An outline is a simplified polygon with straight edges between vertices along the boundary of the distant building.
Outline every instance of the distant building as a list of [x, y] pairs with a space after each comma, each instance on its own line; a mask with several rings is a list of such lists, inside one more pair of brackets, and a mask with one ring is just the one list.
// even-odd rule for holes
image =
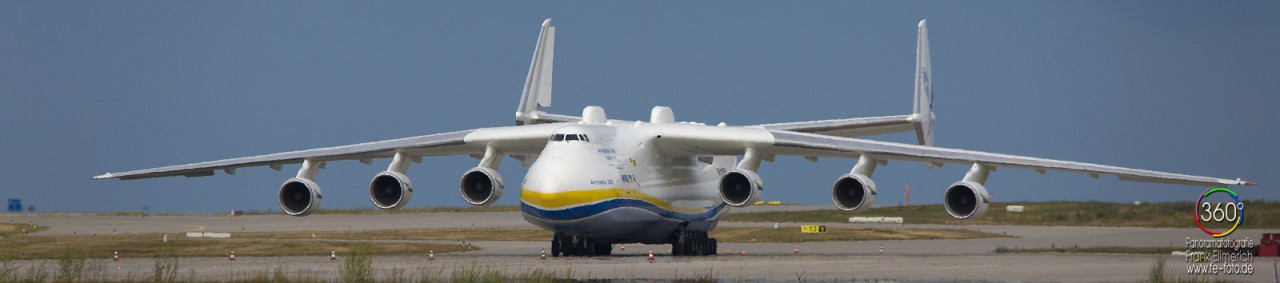
[[21, 212], [23, 211], [23, 207], [20, 199], [8, 199], [8, 207], [7, 211], [10, 212]]

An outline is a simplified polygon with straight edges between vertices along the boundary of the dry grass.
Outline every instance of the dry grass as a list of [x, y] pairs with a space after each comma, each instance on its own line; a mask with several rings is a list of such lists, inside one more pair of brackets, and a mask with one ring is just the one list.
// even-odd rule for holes
[[[360, 244], [368, 243], [371, 254], [424, 254], [430, 251], [442, 253], [476, 250], [474, 246], [454, 244], [426, 243], [421, 241], [524, 241], [541, 242], [550, 240], [553, 233], [539, 228], [492, 228], [480, 229], [469, 228], [465, 229], [409, 229], [397, 230], [235, 233], [231, 239], [187, 238], [179, 234], [169, 235], [167, 243], [162, 242], [163, 234], [126, 234], [83, 236], [62, 235], [52, 236], [15, 235], [0, 240], [0, 245], [7, 247], [0, 252], [0, 257], [35, 259], [55, 258], [70, 248], [84, 251], [89, 258], [109, 258], [115, 250], [125, 257], [148, 258], [166, 254], [169, 250], [183, 257], [226, 256], [232, 250], [240, 257], [303, 255], [323, 256], [334, 250], [341, 254], [349, 253]], [[899, 240], [934, 239], [959, 239], [1005, 237], [1007, 236], [960, 229], [852, 229], [830, 228], [823, 234], [803, 234], [795, 227], [777, 229], [746, 227], [721, 227], [710, 234], [721, 242], [787, 242]]]
[[[826, 233], [816, 234], [802, 234], [797, 227], [775, 229], [769, 228], [739, 227], [719, 227], [709, 235], [723, 242], [774, 242], [817, 241], [854, 241], [887, 240], [950, 239], [963, 239], [1004, 237], [1008, 236], [961, 229], [853, 229], [829, 228]], [[538, 228], [507, 228], [503, 229], [417, 229], [325, 232], [314, 232], [316, 238], [354, 240], [358, 239], [373, 240], [457, 240], [480, 241], [548, 241], [553, 236], [551, 232]], [[270, 234], [279, 239], [309, 239], [313, 232], [286, 232], [284, 233], [245, 233], [246, 237], [265, 237]]]
[[955, 239], [994, 238], [1008, 237], [1010, 236], [962, 229], [856, 229], [828, 228], [826, 233], [808, 234], [801, 234], [798, 227], [793, 227], [774, 229], [767, 227], [758, 228], [752, 227], [721, 227], [712, 232], [710, 236], [717, 238], [719, 242], [755, 243], [760, 242], [787, 242], [858, 241], [893, 240]]
[[319, 239], [358, 240], [454, 240], [477, 241], [550, 241], [553, 232], [538, 228], [456, 228], [454, 229], [411, 229], [389, 230], [339, 231], [304, 232], [274, 232], [236, 233], [238, 237], [265, 238], [272, 237], [278, 239], [310, 239], [314, 236]]
[[[425, 213], [452, 213], [475, 212], [519, 212], [521, 207], [512, 205], [487, 205], [485, 206], [436, 207], [429, 207], [407, 208], [387, 210], [372, 208], [342, 209], [320, 209], [313, 214], [402, 214]], [[280, 211], [245, 211], [245, 215], [279, 215]]]
[[[296, 239], [240, 238], [222, 239], [188, 238], [171, 235], [166, 243], [162, 242], [162, 234], [130, 234], [125, 235], [72, 236], [31, 236], [7, 238], [0, 241], [0, 245], [9, 247], [0, 252], [0, 257], [35, 259], [55, 258], [66, 249], [71, 248], [85, 251], [90, 258], [111, 258], [113, 251], [119, 251], [122, 257], [148, 258], [164, 254], [165, 249], [171, 248], [182, 257], [227, 256], [233, 250], [238, 257], [247, 256], [327, 255], [332, 251], [346, 253], [363, 241], [343, 241], [331, 239]], [[413, 242], [368, 242], [372, 252], [378, 254], [425, 254], [433, 250], [437, 253], [470, 251], [478, 248], [463, 245]]]
[[[1139, 205], [1128, 203], [1084, 202], [1033, 202], [1029, 203], [994, 203], [983, 217], [975, 220], [959, 221], [948, 215], [942, 205], [925, 205], [877, 207], [864, 212], [852, 213], [836, 209], [808, 211], [749, 213], [729, 214], [724, 221], [753, 222], [797, 222], [820, 223], [847, 223], [850, 216], [878, 216], [903, 217], [907, 224], [965, 224], [998, 225], [1063, 226], [1153, 227], [1195, 228], [1191, 213], [1195, 205], [1191, 202], [1150, 203]], [[1280, 228], [1280, 201], [1246, 200], [1247, 209], [1241, 227], [1253, 229], [1268, 228]], [[1026, 211], [1018, 213], [1005, 211], [1006, 205], [1023, 205]]]
[[1035, 248], [1010, 249], [1002, 246], [997, 248], [997, 253], [1092, 253], [1115, 254], [1144, 254], [1167, 255], [1178, 249], [1170, 247], [1126, 247], [1116, 246], [1094, 247], [1085, 247], [1081, 248], [1067, 247]]

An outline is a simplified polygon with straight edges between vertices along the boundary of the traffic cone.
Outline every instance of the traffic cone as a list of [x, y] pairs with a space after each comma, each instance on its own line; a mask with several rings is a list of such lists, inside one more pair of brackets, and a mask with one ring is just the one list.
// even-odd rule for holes
[[794, 253], [795, 255], [799, 255], [800, 253], [799, 249], [799, 245], [798, 242], [795, 246]]
[[235, 256], [234, 251], [230, 251], [229, 257], [229, 261], [234, 261], [236, 260]]
[[430, 250], [428, 259], [429, 261], [433, 261], [435, 259], [434, 252], [433, 250]]
[[118, 251], [114, 251], [113, 254], [113, 261], [118, 262], [119, 260], [119, 258]]
[[541, 250], [540, 260], [541, 258], [541, 260], [545, 260], [546, 258], [545, 248]]
[[331, 251], [330, 260], [332, 261], [336, 261], [336, 251], [332, 250]]
[[884, 253], [884, 249], [883, 244], [880, 244], [880, 248], [879, 251], [882, 256]]
[[654, 258], [653, 252], [651, 248], [649, 251], [649, 253], [647, 259], [649, 263], [653, 263], [655, 259]]

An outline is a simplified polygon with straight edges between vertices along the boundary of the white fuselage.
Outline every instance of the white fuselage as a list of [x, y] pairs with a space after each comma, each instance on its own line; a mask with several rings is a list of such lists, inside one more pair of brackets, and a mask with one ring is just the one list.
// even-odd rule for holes
[[717, 189], [720, 176], [733, 167], [735, 156], [704, 156], [701, 162], [697, 156], [673, 157], [660, 154], [655, 145], [659, 125], [638, 122], [634, 124], [611, 123], [604, 125], [568, 125], [557, 130], [537, 159], [530, 167], [521, 187], [521, 208], [525, 219], [535, 225], [552, 231], [617, 243], [666, 243], [672, 232], [681, 229], [693, 231], [711, 231], [728, 210]]

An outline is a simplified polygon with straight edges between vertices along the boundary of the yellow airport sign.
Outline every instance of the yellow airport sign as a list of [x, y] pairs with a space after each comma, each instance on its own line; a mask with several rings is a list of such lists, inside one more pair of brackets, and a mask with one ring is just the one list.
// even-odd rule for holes
[[827, 229], [826, 229], [825, 225], [802, 225], [801, 228], [801, 232], [804, 233], [825, 233]]

